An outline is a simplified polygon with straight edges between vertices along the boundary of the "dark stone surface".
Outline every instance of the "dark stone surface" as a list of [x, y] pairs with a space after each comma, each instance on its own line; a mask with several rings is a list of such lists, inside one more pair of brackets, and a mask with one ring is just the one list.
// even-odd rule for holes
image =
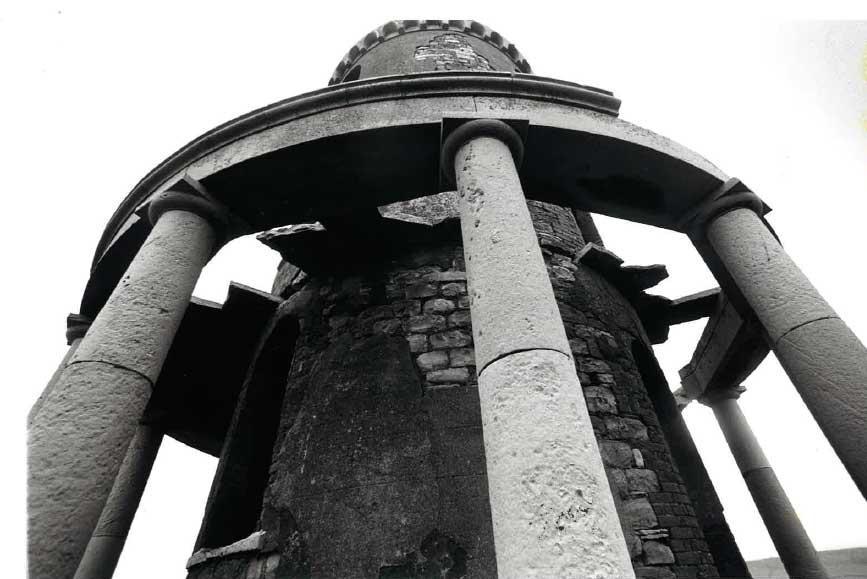
[[145, 414], [145, 421], [159, 424], [166, 434], [201, 451], [219, 456], [245, 376], [261, 336], [279, 303], [279, 299], [268, 294], [233, 282], [229, 287], [227, 299], [222, 306], [201, 300], [193, 300], [187, 310], [154, 389]]
[[[496, 577], [478, 396], [468, 348], [472, 348], [465, 285], [464, 267], [458, 234], [448, 218], [433, 228], [419, 223], [426, 212], [419, 205], [403, 208], [414, 222], [395, 249], [373, 252], [347, 270], [339, 260], [298, 284], [282, 307], [298, 318], [300, 333], [291, 367], [260, 525], [268, 534], [278, 576], [367, 577]], [[636, 343], [650, 353], [649, 340], [631, 303], [595, 270], [572, 261], [585, 242], [570, 211], [540, 202], [529, 203], [582, 383], [637, 573], [649, 577], [717, 577], [714, 559], [666, 436], [672, 433], [660, 423], [652, 397], [672, 397], [643, 360], [636, 359]], [[342, 234], [329, 251], [352, 241]], [[398, 230], [388, 225], [379, 233]], [[676, 436], [689, 438], [685, 429]]]
[[355, 342], [347, 334], [329, 345], [306, 378], [299, 379], [296, 387], [305, 390], [304, 401], [294, 421], [277, 445], [265, 510], [291, 511], [307, 551], [311, 572], [316, 576], [338, 577], [371, 576], [398, 551], [410, 551], [430, 529], [424, 529], [426, 523], [432, 526], [436, 511], [437, 491], [431, 457], [430, 426], [421, 404], [422, 392], [405, 340], [380, 334]]
[[457, 579], [467, 576], [467, 551], [452, 538], [439, 532], [436, 528], [423, 540], [418, 551], [408, 554], [405, 562], [400, 564], [383, 566], [379, 574], [379, 579], [413, 579], [432, 578]]
[[238, 399], [226, 442], [223, 446], [206, 507], [205, 514], [195, 549], [219, 547], [233, 543], [248, 536], [257, 530], [259, 515], [271, 465], [271, 451], [281, 419], [281, 410], [290, 363], [298, 331], [296, 319], [278, 314], [271, 321], [259, 346], [252, 364], [253, 371], [248, 374]]
[[722, 506], [700, 456], [695, 446], [662, 372], [649, 348], [636, 344], [633, 350], [633, 356], [643, 371], [645, 383], [652, 400], [654, 409], [669, 448], [670, 455], [677, 467], [677, 472], [684, 485], [672, 480], [670, 475], [661, 476], [663, 490], [686, 490], [689, 500], [687, 506], [670, 504], [665, 509], [666, 516], [670, 515], [671, 523], [677, 523], [677, 516], [683, 513], [694, 515], [702, 530], [703, 541], [697, 542], [672, 540], [672, 548], [676, 554], [691, 552], [696, 545], [714, 557], [704, 563], [714, 563], [721, 577], [750, 577], [747, 567], [724, 516]]
[[[473, 362], [464, 345], [472, 341], [468, 327], [450, 327], [452, 317], [467, 311], [468, 303], [459, 303], [465, 275], [454, 221], [434, 227], [415, 224], [401, 230], [402, 245], [370, 252], [365, 260], [348, 269], [340, 262], [330, 262], [339, 274], [324, 271], [308, 279], [285, 304], [297, 316], [302, 329], [290, 373], [280, 435], [275, 446], [269, 486], [260, 525], [274, 536], [284, 533], [271, 522], [288, 518], [288, 531], [296, 537], [291, 554], [280, 548], [279, 574], [294, 564], [317, 576], [328, 577], [419, 576], [436, 568], [453, 577], [495, 577], [483, 447]], [[373, 234], [398, 230], [384, 220], [385, 228]]]

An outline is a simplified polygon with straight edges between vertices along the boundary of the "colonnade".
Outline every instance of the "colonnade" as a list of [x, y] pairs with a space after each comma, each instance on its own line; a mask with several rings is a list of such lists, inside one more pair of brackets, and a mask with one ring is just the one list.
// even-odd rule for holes
[[737, 401], [745, 389], [741, 385], [727, 388], [716, 389], [706, 394], [699, 400], [712, 409], [740, 471], [779, 556], [789, 576], [801, 579], [827, 579], [828, 575], [820, 561], [816, 551], [741, 410]]
[[[517, 174], [523, 149], [520, 136], [502, 120], [476, 120], [463, 123], [444, 140], [441, 166], [457, 185], [471, 307], [496, 554], [501, 577], [574, 576], [632, 577], [633, 572], [563, 326]], [[29, 550], [31, 578], [105, 577], [92, 569], [115, 559], [141, 491], [125, 492], [114, 483], [128, 477], [142, 488], [159, 441], [139, 422], [202, 269], [228, 234], [229, 214], [186, 180], [150, 202], [151, 232], [97, 317], [57, 375], [29, 430]], [[863, 452], [867, 422], [867, 352], [788, 257], [760, 217], [753, 197], [715, 198], [703, 206], [693, 235], [705, 237], [726, 271], [766, 329], [773, 350], [863, 494], [867, 489], [867, 453]], [[571, 509], [582, 513], [585, 522], [540, 535], [543, 521]], [[120, 526], [107, 533], [95, 532], [106, 507], [122, 514]], [[723, 427], [738, 432], [736, 415], [726, 403], [716, 403]]]
[[28, 549], [30, 578], [73, 578], [104, 509], [140, 421], [202, 269], [215, 252], [229, 220], [218, 205], [190, 192], [186, 182], [152, 202], [149, 215], [154, 226], [127, 270], [56, 379], [29, 428], [28, 503]]
[[729, 205], [723, 197], [710, 204], [703, 219], [706, 238], [731, 280], [761, 323], [771, 347], [780, 363], [863, 496], [867, 497], [867, 453], [863, 450], [867, 437], [867, 350], [794, 263], [756, 210], [756, 200], [744, 199], [751, 206]]

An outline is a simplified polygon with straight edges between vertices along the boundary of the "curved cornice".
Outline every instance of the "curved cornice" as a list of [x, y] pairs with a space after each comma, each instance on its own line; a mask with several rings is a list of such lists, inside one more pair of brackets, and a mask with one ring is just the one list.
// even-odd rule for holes
[[147, 198], [162, 184], [183, 169], [206, 155], [244, 137], [293, 120], [325, 111], [368, 102], [449, 95], [518, 97], [587, 109], [616, 116], [621, 102], [608, 91], [559, 80], [517, 73], [467, 71], [461, 72], [450, 71], [374, 78], [336, 85], [293, 97], [250, 112], [216, 127], [181, 148], [152, 170], [136, 185], [119, 206], [110, 219], [97, 246], [92, 266], [94, 268], [126, 221]]
[[392, 20], [368, 33], [348, 51], [336, 68], [328, 84], [332, 85], [341, 83], [346, 74], [362, 56], [378, 45], [386, 41], [411, 32], [433, 30], [457, 31], [481, 39], [497, 49], [513, 62], [519, 71], [526, 74], [532, 74], [532, 69], [527, 61], [514, 44], [510, 42], [497, 32], [479, 22], [472, 20]]

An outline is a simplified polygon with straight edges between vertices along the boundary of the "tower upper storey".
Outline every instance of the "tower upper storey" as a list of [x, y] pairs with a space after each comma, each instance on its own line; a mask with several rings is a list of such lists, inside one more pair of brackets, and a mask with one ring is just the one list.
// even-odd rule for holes
[[466, 70], [532, 73], [530, 65], [516, 47], [498, 33], [476, 21], [470, 20], [393, 20], [373, 30], [353, 46], [340, 62], [329, 81], [330, 85], [372, 77], [415, 73], [420, 72]]

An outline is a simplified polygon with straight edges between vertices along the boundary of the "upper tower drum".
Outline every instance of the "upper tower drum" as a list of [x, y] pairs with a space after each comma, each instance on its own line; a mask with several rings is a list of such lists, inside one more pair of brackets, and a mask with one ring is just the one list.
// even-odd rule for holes
[[498, 33], [476, 21], [470, 20], [393, 20], [373, 30], [353, 46], [340, 62], [329, 81], [330, 85], [372, 77], [436, 71], [456, 71], [463, 70], [532, 73], [530, 65], [516, 47]]

